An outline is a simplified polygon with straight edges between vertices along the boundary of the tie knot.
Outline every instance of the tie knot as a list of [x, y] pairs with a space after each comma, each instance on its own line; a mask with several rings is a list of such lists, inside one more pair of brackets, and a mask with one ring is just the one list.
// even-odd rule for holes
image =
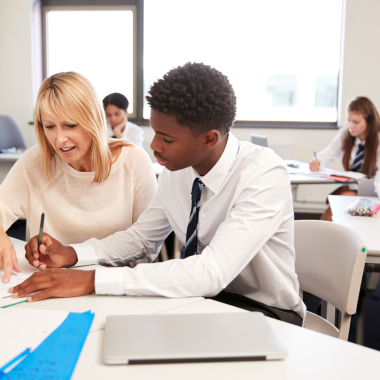
[[191, 193], [193, 198], [200, 199], [201, 197], [201, 196], [203, 189], [202, 185], [203, 185], [202, 181], [198, 178], [196, 178], [193, 183], [192, 191]]

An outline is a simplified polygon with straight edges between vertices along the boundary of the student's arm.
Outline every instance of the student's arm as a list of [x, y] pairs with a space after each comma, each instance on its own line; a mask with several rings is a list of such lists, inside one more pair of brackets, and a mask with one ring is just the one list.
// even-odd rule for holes
[[377, 171], [374, 177], [374, 190], [379, 198], [380, 196], [380, 143], [377, 150]]
[[320, 160], [320, 165], [321, 167], [325, 167], [327, 166], [338, 158], [341, 158], [343, 155], [342, 147], [342, 143], [346, 129], [341, 127], [338, 133], [326, 148], [321, 151], [322, 152], [317, 153], [317, 158], [319, 162]]
[[[201, 255], [196, 255], [183, 260], [174, 260], [146, 265], [139, 265], [135, 268], [105, 268], [95, 270], [95, 288], [97, 294], [105, 294], [143, 296], [153, 295], [169, 297], [214, 296], [227, 286], [246, 266], [263, 246], [276, 232], [282, 223], [284, 210], [290, 200], [289, 179], [285, 168], [278, 167], [271, 170], [244, 187], [234, 206], [218, 229], [209, 246], [204, 249]], [[74, 246], [80, 258], [80, 247], [88, 249], [88, 253], [92, 251], [98, 259], [112, 262], [130, 260], [134, 252], [153, 252], [169, 229], [164, 225], [159, 226], [164, 220], [158, 198], [154, 198], [150, 206], [141, 216], [138, 222], [125, 232], [120, 232], [101, 240], [91, 239], [85, 244]], [[60, 272], [37, 273], [23, 284], [14, 289], [20, 297], [31, 292], [49, 289], [48, 293], [37, 294], [31, 297], [31, 302], [52, 296], [71, 296], [78, 291], [70, 281], [58, 282]], [[78, 281], [78, 287], [91, 289], [91, 284], [85, 284], [86, 280], [83, 276], [83, 281]], [[40, 276], [50, 276], [41, 281]]]
[[[265, 243], [275, 234], [282, 222], [283, 214], [290, 196], [288, 175], [283, 168], [278, 167], [266, 173], [245, 188], [228, 214], [225, 221], [220, 225], [212, 241], [203, 251], [201, 255], [196, 255], [183, 260], [172, 260], [157, 264], [144, 265], [133, 268], [116, 268], [111, 271], [104, 269], [96, 270], [95, 281], [96, 294], [106, 294], [144, 296], [152, 295], [169, 297], [214, 296], [226, 287], [246, 266], [253, 258]], [[100, 243], [105, 247], [110, 244], [104, 238]]]

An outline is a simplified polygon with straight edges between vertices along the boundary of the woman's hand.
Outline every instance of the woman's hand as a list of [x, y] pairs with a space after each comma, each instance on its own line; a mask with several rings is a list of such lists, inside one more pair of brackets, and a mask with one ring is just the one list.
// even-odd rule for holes
[[320, 167], [320, 162], [321, 161], [313, 159], [315, 160], [311, 160], [309, 164], [309, 167], [311, 171], [318, 171]]
[[118, 138], [122, 138], [122, 133], [126, 126], [127, 120], [126, 116], [124, 116], [122, 122], [113, 128], [113, 131], [117, 139]]
[[18, 263], [16, 252], [11, 241], [6, 233], [0, 225], [0, 269], [4, 269], [3, 283], [8, 283], [10, 279], [12, 273], [12, 269], [17, 272], [21, 272]]
[[72, 247], [64, 245], [44, 232], [41, 244], [39, 248], [41, 254], [40, 256], [38, 251], [38, 235], [33, 237], [25, 246], [25, 250], [26, 252], [25, 257], [30, 264], [36, 268], [45, 269], [48, 267], [53, 268], [57, 268], [73, 266], [77, 263], [77, 256], [75, 251]]
[[13, 298], [25, 297], [33, 293], [35, 294], [27, 298], [28, 303], [29, 302], [37, 301], [53, 297], [60, 297], [62, 298], [82, 296], [90, 294], [95, 291], [95, 270], [90, 271], [72, 270], [54, 268], [35, 273], [21, 284], [13, 288], [9, 289], [9, 293], [13, 293]]

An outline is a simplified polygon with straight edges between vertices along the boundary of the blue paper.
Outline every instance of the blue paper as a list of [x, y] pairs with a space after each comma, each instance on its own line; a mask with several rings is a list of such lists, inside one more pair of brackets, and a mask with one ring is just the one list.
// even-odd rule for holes
[[[52, 333], [32, 352], [14, 368], [9, 373], [0, 373], [0, 380], [69, 380], [71, 377], [89, 331], [95, 314], [88, 312], [84, 313], [70, 313], [63, 323]], [[5, 368], [9, 367], [12, 363], [8, 363]], [[16, 357], [12, 362], [16, 362]]]

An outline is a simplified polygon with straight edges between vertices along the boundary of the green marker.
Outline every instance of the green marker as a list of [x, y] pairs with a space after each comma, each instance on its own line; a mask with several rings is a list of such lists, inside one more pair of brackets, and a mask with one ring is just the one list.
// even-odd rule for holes
[[5, 308], [16, 305], [22, 303], [26, 302], [26, 300], [22, 301], [8, 305], [0, 307], [1, 308]]

